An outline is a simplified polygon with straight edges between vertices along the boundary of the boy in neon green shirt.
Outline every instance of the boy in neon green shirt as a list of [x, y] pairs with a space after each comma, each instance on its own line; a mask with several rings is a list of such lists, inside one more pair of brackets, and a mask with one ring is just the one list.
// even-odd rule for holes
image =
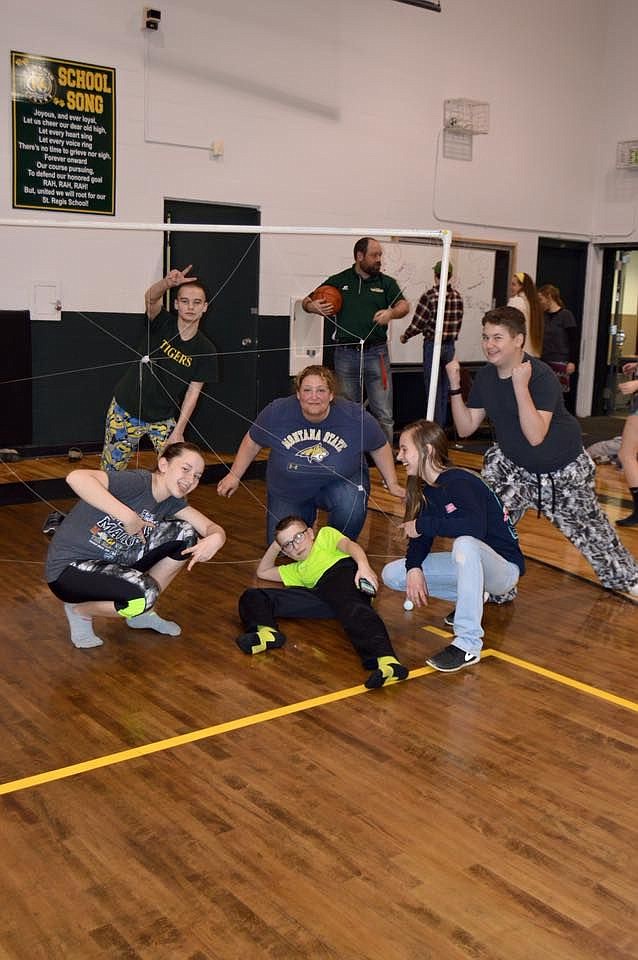
[[[236, 641], [243, 653], [252, 654], [283, 646], [287, 638], [278, 629], [277, 617], [299, 618], [338, 619], [358, 654], [365, 669], [372, 671], [364, 684], [370, 689], [408, 678], [408, 669], [397, 660], [384, 623], [371, 605], [371, 595], [362, 591], [361, 580], [367, 581], [377, 591], [378, 581], [362, 548], [334, 528], [324, 526], [315, 537], [314, 531], [299, 517], [291, 516], [280, 521], [276, 528], [275, 538], [260, 561], [256, 574], [262, 579], [283, 583], [286, 590], [253, 588], [245, 591], [239, 599], [239, 612], [246, 631]], [[275, 566], [280, 551], [293, 563]]]

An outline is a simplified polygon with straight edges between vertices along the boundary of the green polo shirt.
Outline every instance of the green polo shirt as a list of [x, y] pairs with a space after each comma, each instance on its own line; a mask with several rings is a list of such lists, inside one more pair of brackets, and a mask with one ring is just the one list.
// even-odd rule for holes
[[341, 292], [343, 299], [343, 306], [337, 317], [336, 342], [352, 344], [364, 339], [367, 344], [384, 343], [387, 339], [387, 326], [375, 325], [372, 320], [376, 312], [393, 306], [400, 300], [405, 298], [396, 281], [391, 277], [382, 273], [376, 276], [365, 278], [360, 276], [353, 266], [340, 273], [329, 277], [324, 283], [336, 287]]

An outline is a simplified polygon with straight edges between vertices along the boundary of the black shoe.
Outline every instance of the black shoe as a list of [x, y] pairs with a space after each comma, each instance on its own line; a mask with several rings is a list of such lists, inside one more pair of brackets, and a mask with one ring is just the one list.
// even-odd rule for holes
[[456, 610], [454, 607], [444, 618], [443, 623], [448, 626], [453, 627], [454, 625], [454, 621]]
[[52, 536], [56, 531], [65, 518], [65, 514], [58, 511], [53, 511], [48, 516], [42, 528], [42, 533], [48, 536]]
[[458, 647], [451, 644], [431, 657], [426, 660], [426, 663], [437, 670], [443, 672], [454, 672], [479, 662], [480, 658], [480, 653], [468, 653]]
[[0, 448], [0, 462], [15, 462], [20, 460], [20, 456], [17, 450], [10, 448]]
[[638, 526], [638, 513], [634, 513], [622, 519], [618, 519], [615, 524], [622, 527], [627, 526]]

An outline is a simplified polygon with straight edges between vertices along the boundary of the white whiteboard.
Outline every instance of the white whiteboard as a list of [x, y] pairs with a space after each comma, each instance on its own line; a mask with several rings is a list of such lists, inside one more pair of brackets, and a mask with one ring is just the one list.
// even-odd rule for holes
[[[461, 294], [464, 304], [464, 316], [455, 356], [462, 362], [484, 361], [481, 345], [482, 317], [493, 305], [493, 284], [495, 261], [495, 251], [491, 250], [451, 246], [451, 260], [453, 267], [453, 286]], [[433, 285], [433, 266], [440, 258], [440, 250], [433, 246], [413, 243], [399, 243], [384, 244], [383, 272], [395, 277], [411, 305], [411, 312], [401, 320], [392, 322], [389, 335], [391, 360], [393, 364], [422, 364], [423, 338], [420, 334], [410, 339], [407, 344], [402, 344], [399, 338], [410, 322], [422, 293]]]

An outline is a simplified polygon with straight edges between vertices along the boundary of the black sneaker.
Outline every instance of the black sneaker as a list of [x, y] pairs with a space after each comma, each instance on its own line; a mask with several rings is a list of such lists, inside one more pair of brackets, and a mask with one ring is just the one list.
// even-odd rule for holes
[[454, 625], [454, 621], [456, 609], [454, 607], [444, 618], [443, 623], [448, 626], [453, 627]]
[[65, 518], [65, 514], [58, 511], [53, 511], [48, 516], [42, 528], [42, 533], [48, 536], [53, 536], [62, 522]]
[[452, 644], [426, 660], [426, 664], [442, 672], [455, 672], [480, 661], [480, 653], [469, 653]]
[[16, 462], [20, 460], [20, 456], [17, 450], [10, 448], [0, 448], [0, 462]]
[[616, 520], [616, 525], [623, 527], [627, 526], [633, 526], [638, 525], [638, 512], [634, 512], [626, 517]]

